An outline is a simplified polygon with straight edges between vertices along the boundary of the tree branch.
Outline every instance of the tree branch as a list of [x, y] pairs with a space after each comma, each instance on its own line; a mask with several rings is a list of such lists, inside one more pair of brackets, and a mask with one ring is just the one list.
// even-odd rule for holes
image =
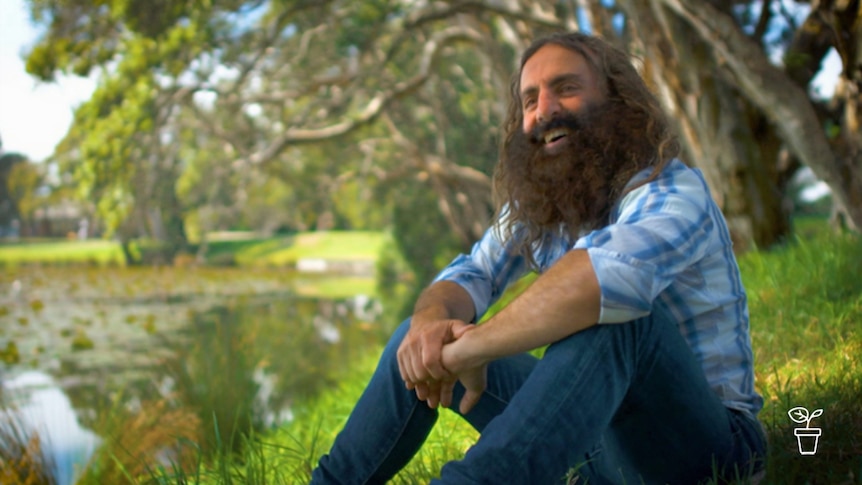
[[824, 14], [819, 7], [812, 10], [799, 29], [795, 30], [794, 36], [783, 57], [786, 73], [800, 86], [805, 89], [820, 69], [822, 61], [833, 43], [834, 34], [830, 26], [824, 19]]
[[476, 0], [463, 0], [444, 4], [435, 3], [427, 10], [419, 12], [415, 17], [407, 21], [405, 27], [406, 32], [423, 24], [448, 18], [461, 13], [469, 13], [476, 14], [485, 12], [494, 14], [511, 19], [523, 21], [534, 25], [557, 29], [562, 29], [567, 26], [553, 15], [543, 15], [537, 11], [528, 12], [518, 9], [511, 8], [499, 2], [492, 3]]
[[767, 29], [771, 16], [771, 8], [772, 0], [763, 0], [761, 6], [761, 12], [753, 34], [753, 38], [761, 41]]
[[272, 160], [288, 147], [293, 145], [318, 142], [347, 134], [374, 121], [389, 103], [408, 95], [426, 82], [431, 73], [431, 69], [441, 49], [452, 42], [463, 40], [478, 42], [482, 36], [473, 30], [462, 27], [451, 27], [437, 33], [425, 44], [417, 73], [411, 78], [375, 95], [357, 115], [322, 128], [290, 128], [264, 150], [251, 155], [248, 160], [253, 164], [263, 164]]
[[[738, 88], [751, 103], [759, 108], [775, 127], [790, 151], [830, 186], [840, 188], [850, 183], [838, 169], [841, 165], [833, 152], [806, 92], [777, 67], [772, 65], [752, 39], [744, 35], [736, 26], [734, 21], [707, 3], [700, 0], [658, 0], [680, 16], [694, 28], [733, 74]], [[862, 207], [854, 208], [846, 198], [847, 190], [834, 190], [833, 195], [842, 207], [846, 207], [853, 221], [862, 221]]]

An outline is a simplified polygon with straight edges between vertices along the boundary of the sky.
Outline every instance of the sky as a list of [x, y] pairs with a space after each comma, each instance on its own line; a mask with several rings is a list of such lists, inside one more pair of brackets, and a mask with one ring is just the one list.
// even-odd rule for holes
[[[26, 73], [22, 53], [35, 44], [40, 32], [31, 24], [24, 0], [0, 0], [0, 134], [5, 152], [17, 152], [34, 161], [41, 161], [50, 156], [67, 131], [72, 121], [74, 108], [89, 98], [96, 86], [96, 77], [59, 76], [55, 83], [41, 83]], [[825, 67], [814, 81], [814, 88], [822, 97], [831, 97], [840, 67], [838, 56], [833, 51], [825, 63]]]
[[74, 108], [89, 98], [96, 86], [96, 77], [82, 78], [75, 76], [58, 77], [57, 83], [42, 83], [26, 73], [22, 54], [25, 49], [34, 45], [40, 33], [31, 23], [23, 0], [0, 0], [0, 132], [4, 152], [17, 152], [34, 161], [41, 161], [50, 156], [71, 125]]

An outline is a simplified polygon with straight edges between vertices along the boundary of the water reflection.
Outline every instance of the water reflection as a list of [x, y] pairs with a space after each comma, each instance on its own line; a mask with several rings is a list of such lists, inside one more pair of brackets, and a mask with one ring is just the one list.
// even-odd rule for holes
[[75, 481], [100, 442], [99, 438], [91, 431], [81, 426], [69, 399], [49, 375], [36, 371], [27, 371], [3, 383], [3, 395], [11, 407], [4, 412], [9, 419], [13, 420], [23, 428], [27, 439], [33, 431], [39, 435], [42, 452], [54, 469], [53, 473], [58, 485], [70, 485]]
[[[50, 446], [57, 446], [59, 474], [71, 480], [70, 464], [80, 463], [75, 450], [92, 450], [100, 443], [93, 462], [110, 461], [111, 448], [127, 450], [148, 440], [151, 449], [136, 449], [129, 462], [143, 456], [170, 461], [181, 453], [169, 429], [163, 435], [147, 434], [150, 427], [175, 425], [203, 451], [238, 447], [248, 431], [270, 429], [292, 419], [292, 408], [336, 384], [351, 364], [370, 348], [378, 348], [385, 333], [375, 323], [381, 312], [379, 301], [362, 295], [333, 299], [296, 296], [322, 282], [309, 280], [303, 292], [282, 271], [254, 269], [180, 272], [172, 269], [94, 269], [29, 268], [0, 275], [0, 283], [10, 291], [0, 291], [0, 345], [15, 341], [22, 354], [20, 363], [6, 367], [15, 370], [40, 369], [43, 383], [27, 392], [34, 396], [40, 392], [66, 407], [64, 412], [46, 411], [32, 422], [66, 436]], [[86, 338], [92, 345], [74, 347], [77, 337]], [[134, 428], [135, 443], [122, 441], [130, 438]]]
[[205, 449], [212, 450], [220, 444], [235, 448], [241, 440], [236, 439], [249, 431], [268, 429], [291, 419], [293, 404], [313, 396], [336, 382], [352, 360], [377, 341], [376, 334], [355, 319], [352, 302], [317, 299], [284, 298], [274, 301], [217, 306], [206, 311], [193, 314], [189, 325], [164, 345], [173, 348], [173, 356], [161, 362], [165, 372], [159, 392], [194, 410], [201, 420], [203, 429], [212, 431], [204, 439]]

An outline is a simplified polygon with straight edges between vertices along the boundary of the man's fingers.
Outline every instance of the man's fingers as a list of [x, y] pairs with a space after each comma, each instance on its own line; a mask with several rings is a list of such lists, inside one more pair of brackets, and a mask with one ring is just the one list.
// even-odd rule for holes
[[[438, 359], [434, 361], [428, 361], [423, 359], [424, 367], [425, 370], [430, 376], [432, 379], [440, 381], [446, 379], [451, 379], [453, 376], [443, 367], [442, 362]], [[440, 354], [438, 351], [438, 356]]]
[[416, 375], [414, 363], [415, 352], [411, 350], [410, 345], [404, 341], [399, 348], [396, 355], [398, 363], [400, 376], [405, 383], [407, 389], [413, 389], [416, 382], [423, 380]]
[[429, 374], [425, 369], [420, 355], [414, 354], [411, 360], [411, 364], [410, 369], [408, 373], [409, 378], [415, 383], [425, 382], [429, 380]]
[[433, 381], [428, 383], [429, 391], [427, 402], [428, 407], [434, 409], [436, 408], [440, 401], [440, 395], [441, 383], [437, 381]]
[[440, 389], [440, 405], [444, 407], [451, 407], [454, 387], [457, 381], [442, 381]]
[[418, 381], [415, 377], [413, 370], [412, 362], [409, 356], [399, 356], [399, 371], [407, 389], [413, 389]]
[[462, 322], [457, 321], [453, 324], [452, 331], [453, 338], [457, 340], [467, 332], [474, 329], [476, 326], [472, 324], [469, 324]]
[[421, 401], [427, 401], [429, 394], [429, 387], [427, 383], [423, 382], [418, 382], [420, 383], [415, 383], [415, 390], [417, 397]]
[[[453, 330], [467, 325], [462, 322], [455, 320], [440, 320], [409, 331], [399, 347], [397, 353], [397, 359], [400, 377], [404, 382], [407, 389], [417, 390], [420, 383], [432, 381], [450, 381], [455, 379], [455, 375], [447, 370], [442, 361], [442, 349], [445, 344], [455, 340]], [[434, 395], [439, 404], [439, 388], [431, 390], [426, 386], [418, 391], [417, 396], [424, 401], [430, 395]]]
[[412, 384], [410, 380], [406, 370], [405, 359], [402, 353], [400, 347], [397, 353], [397, 359], [399, 370], [400, 375], [405, 384], [408, 389], [412, 389]]
[[459, 409], [461, 414], [464, 415], [468, 413], [478, 402], [480, 398], [482, 393], [471, 390], [468, 389], [465, 394], [460, 403]]
[[441, 380], [453, 377], [442, 365], [442, 345], [438, 342], [435, 344], [427, 344], [422, 346], [421, 355], [421, 361], [424, 369], [430, 377], [436, 380]]

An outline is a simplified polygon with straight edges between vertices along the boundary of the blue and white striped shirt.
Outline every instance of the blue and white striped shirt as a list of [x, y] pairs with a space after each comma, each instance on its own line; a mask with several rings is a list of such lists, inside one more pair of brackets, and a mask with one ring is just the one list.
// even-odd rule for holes
[[[600, 324], [629, 322], [649, 314], [653, 308], [661, 308], [678, 319], [680, 331], [700, 363], [711, 387], [727, 407], [757, 415], [762, 406], [762, 399], [754, 390], [753, 359], [750, 340], [747, 301], [724, 217], [712, 199], [701, 172], [673, 159], [656, 179], [627, 193], [611, 211], [610, 225], [585, 234], [576, 240], [562, 234], [549, 240], [533, 253], [540, 271], [546, 270], [570, 249], [585, 249], [589, 255], [601, 288]], [[508, 285], [527, 273], [530, 269], [525, 258], [511, 253], [492, 227], [473, 247], [470, 255], [460, 255], [434, 279], [454, 281], [465, 288], [474, 301], [477, 319], [497, 300]], [[642, 171], [629, 184], [644, 180], [650, 171]]]

